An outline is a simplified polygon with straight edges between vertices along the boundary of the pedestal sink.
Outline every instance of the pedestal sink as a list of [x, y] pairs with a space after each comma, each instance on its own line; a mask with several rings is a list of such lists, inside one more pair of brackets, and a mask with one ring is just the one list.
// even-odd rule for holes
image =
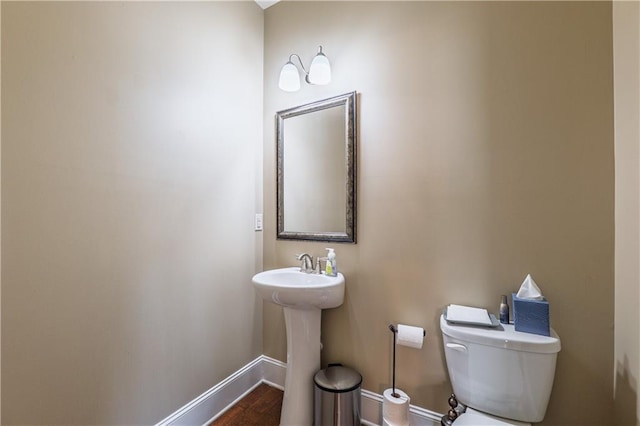
[[287, 340], [287, 367], [284, 396], [281, 414], [281, 425], [302, 426], [313, 424], [313, 376], [320, 368], [320, 348], [321, 310], [340, 306], [344, 300], [345, 279], [339, 272], [337, 277], [301, 272], [299, 268], [291, 267], [266, 271], [256, 274], [252, 281], [259, 295], [265, 300], [282, 306], [284, 310]]

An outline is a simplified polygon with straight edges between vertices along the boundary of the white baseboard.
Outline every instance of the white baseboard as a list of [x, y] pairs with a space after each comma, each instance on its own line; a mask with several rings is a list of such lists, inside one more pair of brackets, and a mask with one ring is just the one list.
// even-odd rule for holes
[[[286, 364], [282, 362], [266, 356], [262, 355], [257, 358], [163, 420], [155, 426], [194, 425], [205, 425], [221, 415], [261, 383], [265, 383], [280, 389], [284, 389], [286, 370]], [[382, 425], [382, 395], [362, 389], [361, 394], [361, 416], [363, 425], [374, 426]], [[416, 406], [410, 405], [410, 421], [412, 426], [439, 426], [442, 415]]]
[[160, 422], [155, 426], [184, 425], [204, 425], [223, 413], [262, 382], [263, 378], [263, 361], [262, 356], [260, 356], [190, 402]]
[[284, 390], [285, 379], [286, 375], [286, 370], [287, 364], [282, 362], [266, 356], [262, 355], [261, 357], [263, 369], [263, 382], [282, 390]]

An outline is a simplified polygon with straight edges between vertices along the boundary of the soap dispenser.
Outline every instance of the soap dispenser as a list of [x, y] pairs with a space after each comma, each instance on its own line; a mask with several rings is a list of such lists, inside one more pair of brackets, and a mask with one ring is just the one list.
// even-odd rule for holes
[[328, 248], [325, 250], [328, 250], [327, 258], [325, 270], [325, 274], [328, 276], [332, 276], [333, 277], [337, 276], [338, 271], [337, 270], [336, 255], [333, 248]]

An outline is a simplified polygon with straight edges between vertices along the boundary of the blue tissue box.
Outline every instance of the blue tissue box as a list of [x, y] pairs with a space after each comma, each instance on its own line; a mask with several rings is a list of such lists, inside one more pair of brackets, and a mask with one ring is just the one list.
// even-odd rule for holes
[[549, 302], [545, 299], [537, 300], [518, 298], [515, 292], [512, 296], [514, 316], [514, 327], [516, 331], [548, 336], [550, 336], [549, 311]]

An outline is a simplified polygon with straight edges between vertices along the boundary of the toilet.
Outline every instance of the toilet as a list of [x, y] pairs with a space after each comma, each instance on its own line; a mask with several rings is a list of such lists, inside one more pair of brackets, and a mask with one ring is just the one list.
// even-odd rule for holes
[[550, 337], [515, 331], [513, 324], [502, 324], [493, 328], [449, 323], [442, 314], [440, 321], [448, 373], [456, 397], [467, 409], [454, 422], [454, 426], [475, 425], [523, 425], [542, 421], [545, 415], [554, 379], [557, 354], [561, 348], [560, 340], [554, 329], [550, 330]]

